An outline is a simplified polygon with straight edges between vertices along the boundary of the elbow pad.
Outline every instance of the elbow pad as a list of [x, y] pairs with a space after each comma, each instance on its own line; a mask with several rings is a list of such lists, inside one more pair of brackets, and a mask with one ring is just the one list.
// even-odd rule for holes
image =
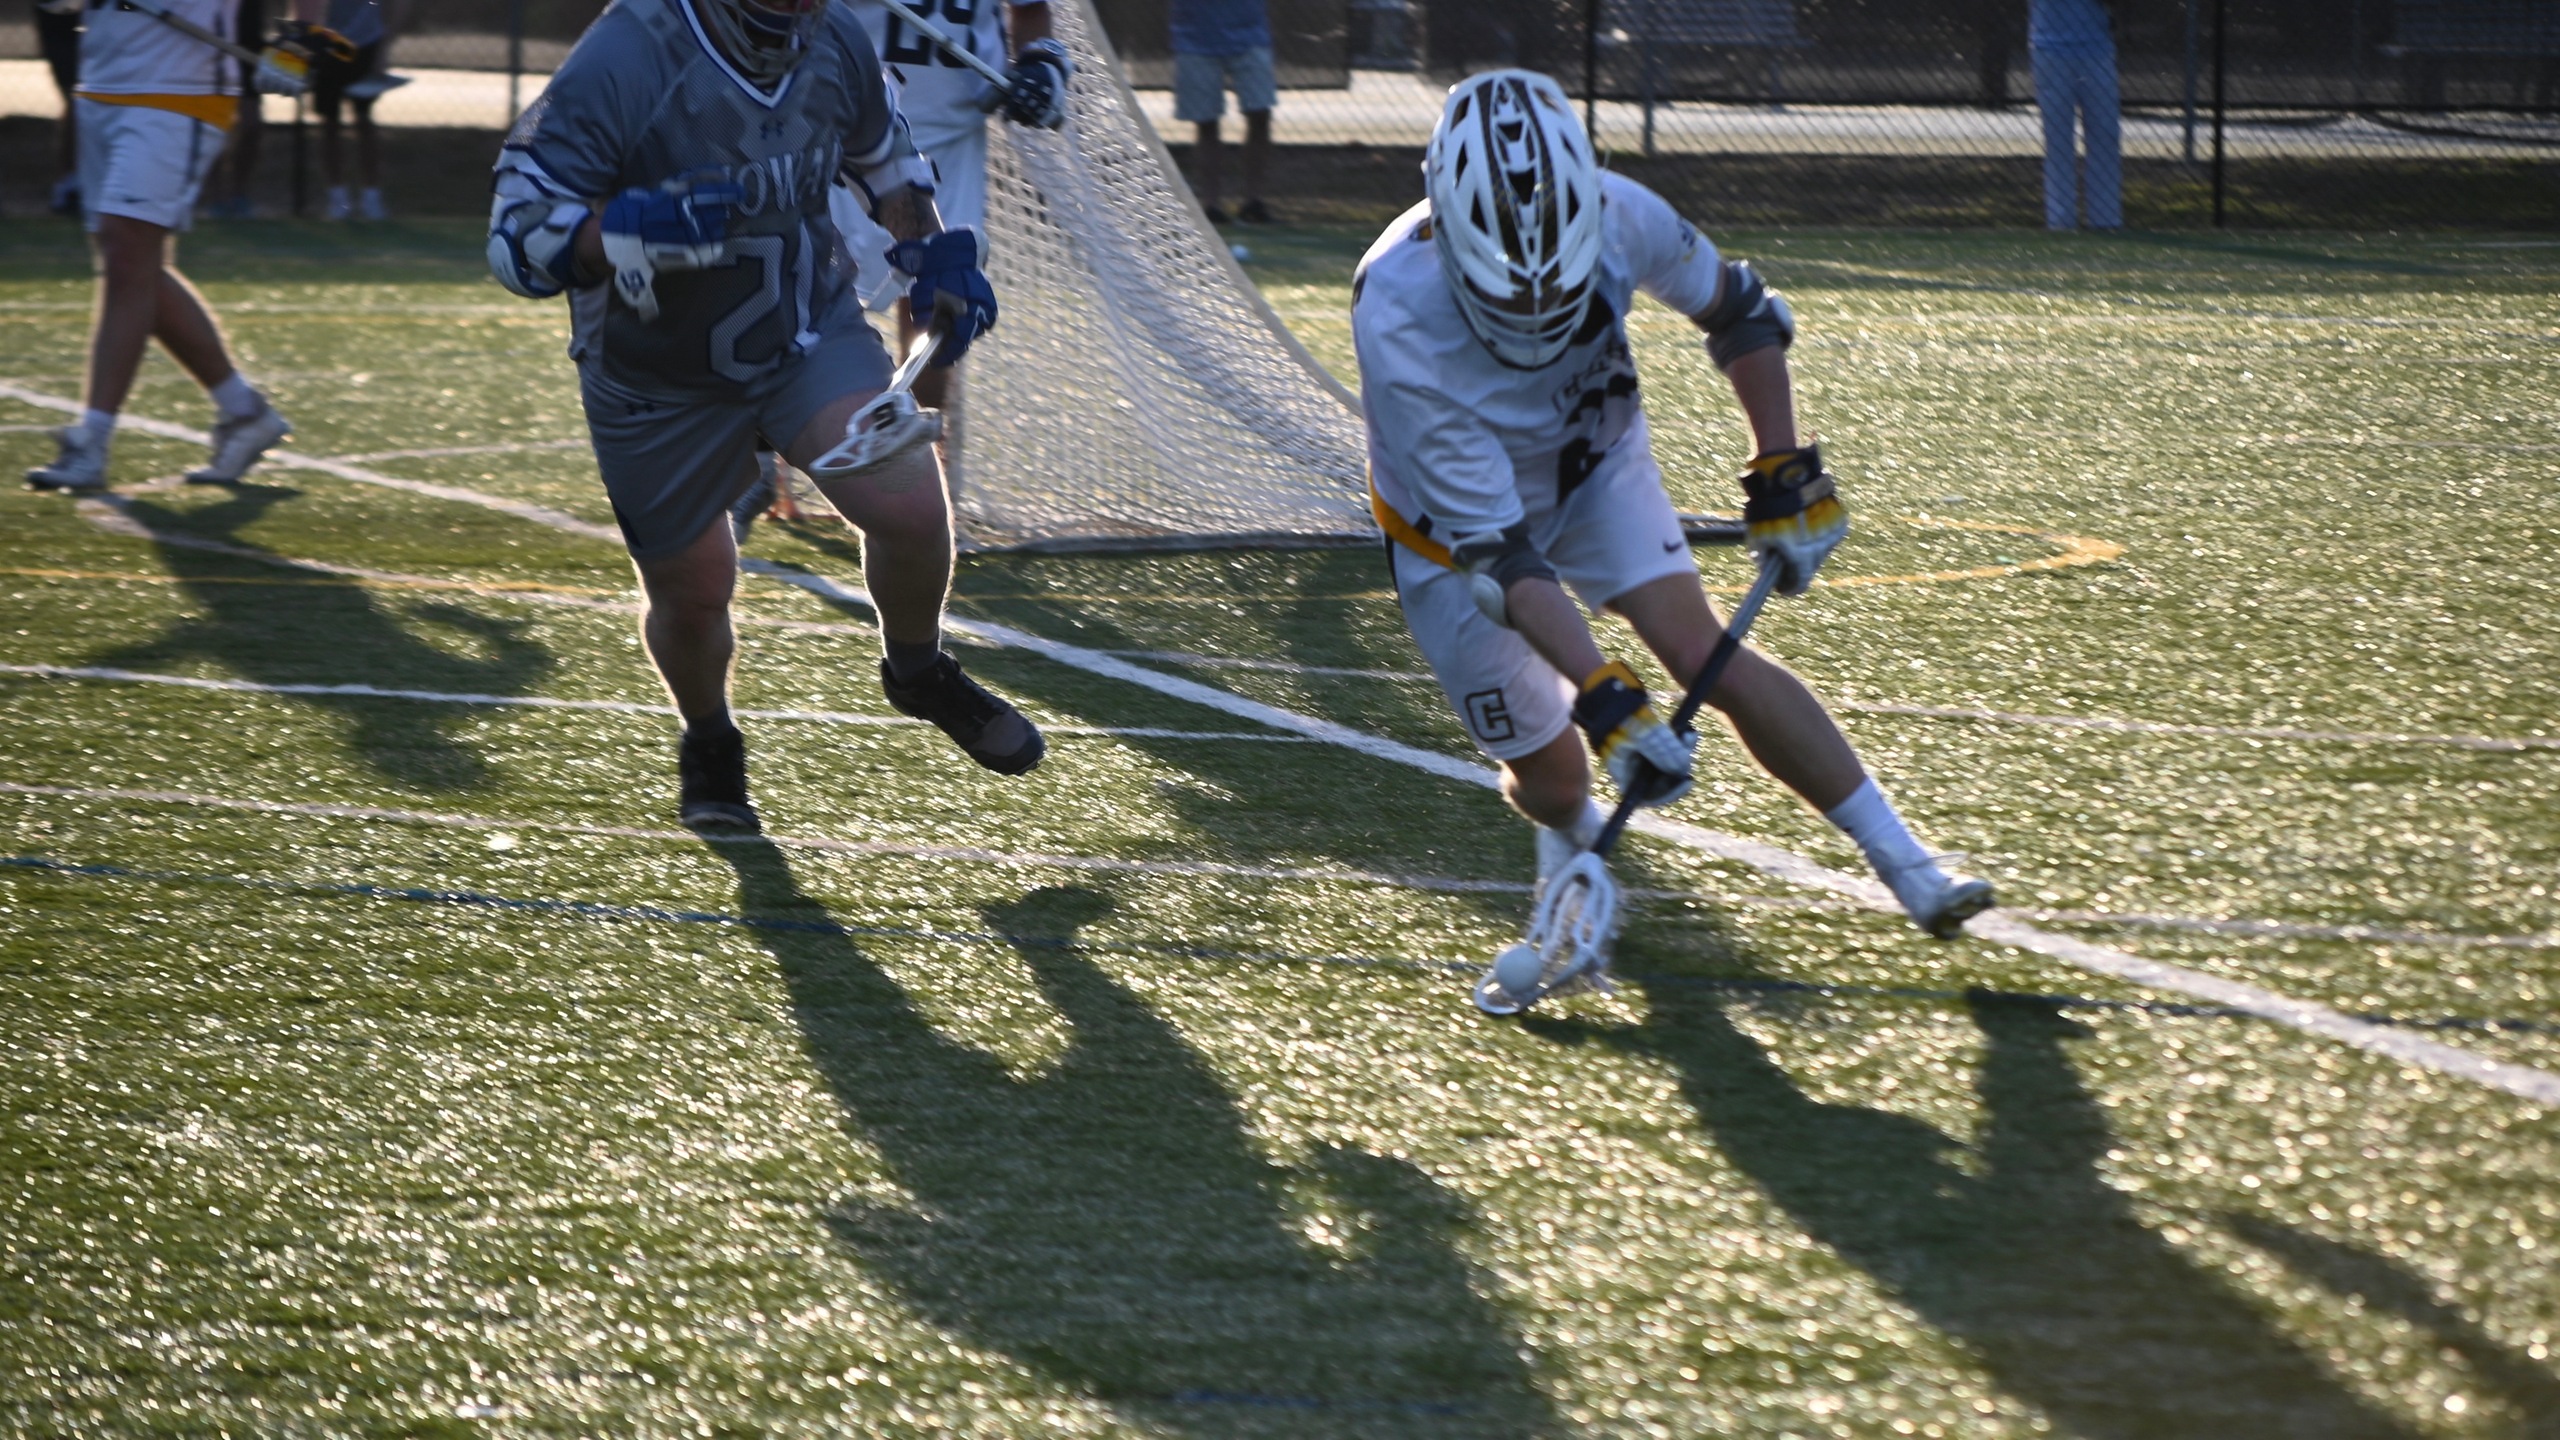
[[1499, 531], [1463, 532], [1452, 536], [1451, 554], [1458, 567], [1469, 574], [1472, 599], [1481, 613], [1494, 623], [1509, 628], [1506, 594], [1512, 585], [1526, 579], [1557, 580], [1557, 574], [1541, 551], [1530, 541], [1525, 521]]
[[1794, 317], [1780, 293], [1768, 286], [1747, 262], [1724, 260], [1716, 303], [1696, 318], [1707, 333], [1706, 349], [1721, 372], [1742, 356], [1774, 345], [1783, 349], [1791, 344], [1795, 334]]
[[867, 206], [876, 213], [881, 198], [903, 187], [910, 188], [925, 196], [935, 194], [937, 177], [931, 161], [911, 147], [902, 154], [895, 154], [878, 165], [863, 167], [847, 166], [844, 173], [864, 196]]

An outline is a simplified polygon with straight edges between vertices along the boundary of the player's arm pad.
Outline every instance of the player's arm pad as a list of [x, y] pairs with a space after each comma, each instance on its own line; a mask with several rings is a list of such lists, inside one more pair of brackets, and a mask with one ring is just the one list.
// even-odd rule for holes
[[1460, 532], [1452, 536], [1451, 557], [1470, 577], [1471, 596], [1482, 614], [1508, 629], [1507, 594], [1512, 585], [1527, 579], [1557, 580], [1557, 574], [1538, 547], [1530, 540], [1526, 521], [1498, 531]]
[[931, 161], [912, 147], [901, 154], [893, 154], [880, 164], [869, 166], [846, 165], [842, 174], [864, 195], [866, 206], [876, 214], [881, 200], [902, 188], [911, 188], [923, 196], [930, 197], [935, 193], [937, 177]]
[[547, 298], [583, 281], [577, 272], [575, 245], [577, 232], [593, 211], [583, 203], [531, 194], [509, 194], [508, 177], [502, 175], [493, 207], [487, 249], [488, 262], [495, 278], [511, 292], [529, 298]]
[[1791, 345], [1796, 330], [1792, 311], [1780, 294], [1769, 287], [1746, 261], [1724, 260], [1716, 300], [1695, 318], [1707, 334], [1706, 349], [1721, 372], [1742, 356], [1773, 346], [1784, 348]]

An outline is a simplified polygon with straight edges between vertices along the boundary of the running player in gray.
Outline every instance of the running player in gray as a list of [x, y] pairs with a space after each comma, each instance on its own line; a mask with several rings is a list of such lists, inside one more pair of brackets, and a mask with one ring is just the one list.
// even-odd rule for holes
[[[852, 287], [854, 269], [828, 213], [827, 188], [842, 173], [891, 236], [918, 323], [939, 317], [947, 335], [935, 361], [952, 364], [996, 317], [974, 230], [943, 231], [932, 199], [933, 176], [884, 87], [879, 59], [857, 21], [827, 0], [619, 0], [587, 32], [509, 138], [497, 166], [488, 260], [501, 283], [531, 298], [570, 292], [575, 358], [597, 461], [648, 603], [642, 635], [682, 717], [680, 818], [689, 825], [753, 831], [759, 823], [747, 795], [743, 741], [730, 715], [727, 684], [735, 647], [729, 612], [738, 560], [725, 510], [753, 478], [760, 439], [806, 470], [846, 438], [849, 418], [887, 387], [891, 364]], [[861, 472], [822, 482], [830, 502], [862, 535], [865, 579], [884, 631], [883, 687], [895, 708], [938, 725], [983, 767], [1018, 775], [1042, 758], [1042, 736], [1015, 708], [976, 685], [939, 646], [953, 553], [949, 500], [933, 445], [917, 442]]]

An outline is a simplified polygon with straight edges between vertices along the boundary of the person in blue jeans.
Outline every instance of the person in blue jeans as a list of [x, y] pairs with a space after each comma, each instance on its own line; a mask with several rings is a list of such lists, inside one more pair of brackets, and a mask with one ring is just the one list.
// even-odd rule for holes
[[[2044, 193], [2047, 228], [2058, 231], [2079, 228], [2083, 212], [2089, 229], [2114, 229], [2122, 227], [2122, 171], [2120, 141], [2120, 101], [2116, 51], [2107, 0], [2030, 0], [2030, 35], [2034, 82], [2044, 135]], [[2085, 168], [2075, 146], [2075, 121], [2086, 146]]]
[[1221, 203], [1223, 162], [1221, 128], [1227, 90], [1232, 89], [1245, 122], [1242, 204], [1234, 218], [1249, 223], [1271, 223], [1273, 216], [1262, 197], [1271, 137], [1271, 113], [1276, 101], [1272, 40], [1264, 0], [1172, 0], [1169, 15], [1174, 60], [1175, 117], [1195, 124], [1194, 187], [1210, 221], [1223, 224], [1230, 218]]

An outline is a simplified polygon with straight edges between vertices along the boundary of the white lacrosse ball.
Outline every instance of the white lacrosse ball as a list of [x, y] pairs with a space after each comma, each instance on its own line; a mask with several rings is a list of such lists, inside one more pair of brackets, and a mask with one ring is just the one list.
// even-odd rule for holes
[[1543, 958], [1538, 950], [1524, 943], [1514, 943], [1498, 953], [1493, 962], [1491, 973], [1497, 985], [1516, 998], [1525, 998], [1534, 992], [1543, 972]]

